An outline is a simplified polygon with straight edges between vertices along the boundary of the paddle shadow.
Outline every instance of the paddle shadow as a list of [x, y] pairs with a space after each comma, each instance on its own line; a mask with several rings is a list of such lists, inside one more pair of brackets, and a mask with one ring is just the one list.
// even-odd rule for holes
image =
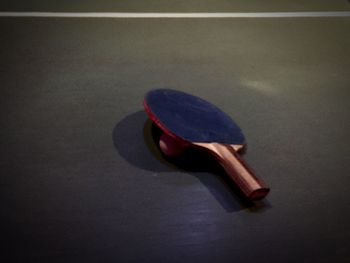
[[163, 155], [158, 146], [158, 142], [162, 132], [160, 129], [149, 120], [147, 114], [143, 111], [139, 111], [124, 118], [114, 127], [112, 136], [115, 148], [122, 157], [131, 164], [139, 168], [150, 171], [159, 173], [180, 170], [184, 171], [198, 178], [226, 211], [231, 212], [239, 211], [243, 209], [248, 209], [254, 212], [260, 212], [269, 207], [264, 201], [252, 202], [243, 196], [242, 192], [238, 188], [228, 177], [225, 172], [221, 167], [208, 153], [192, 148], [187, 148], [182, 156], [174, 158], [169, 158]]

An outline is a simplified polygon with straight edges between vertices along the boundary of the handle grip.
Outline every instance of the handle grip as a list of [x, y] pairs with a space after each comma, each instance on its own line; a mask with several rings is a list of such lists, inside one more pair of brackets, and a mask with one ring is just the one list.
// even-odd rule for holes
[[237, 147], [232, 145], [228, 145], [216, 143], [196, 143], [195, 145], [205, 148], [211, 152], [219, 162], [229, 176], [234, 181], [248, 199], [253, 200], [258, 200], [262, 199], [269, 193], [270, 189], [266, 186], [264, 182], [255, 175], [253, 171], [242, 159], [236, 151]]

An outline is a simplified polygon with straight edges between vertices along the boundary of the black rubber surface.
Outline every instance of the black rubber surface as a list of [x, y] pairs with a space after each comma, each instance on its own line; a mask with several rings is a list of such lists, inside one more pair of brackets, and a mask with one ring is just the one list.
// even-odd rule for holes
[[151, 118], [156, 118], [166, 129], [174, 134], [178, 137], [189, 142], [212, 142], [230, 144], [245, 145], [245, 140], [244, 136], [238, 125], [226, 114], [217, 107], [206, 101], [200, 98], [187, 93], [168, 89], [159, 89], [148, 92], [144, 98], [152, 114]]

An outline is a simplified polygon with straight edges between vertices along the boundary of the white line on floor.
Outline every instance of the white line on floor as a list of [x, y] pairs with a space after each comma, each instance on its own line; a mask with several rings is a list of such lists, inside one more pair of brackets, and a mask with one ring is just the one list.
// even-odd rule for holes
[[65, 18], [63, 17], [72, 18], [268, 18], [301, 17], [350, 17], [350, 11], [331, 11], [327, 12], [248, 12], [244, 13], [240, 12], [224, 13], [220, 12], [206, 13], [145, 13], [132, 12], [134, 13], [126, 12], [112, 12], [114, 13], [106, 12], [0, 12], [0, 17], [52, 17]]

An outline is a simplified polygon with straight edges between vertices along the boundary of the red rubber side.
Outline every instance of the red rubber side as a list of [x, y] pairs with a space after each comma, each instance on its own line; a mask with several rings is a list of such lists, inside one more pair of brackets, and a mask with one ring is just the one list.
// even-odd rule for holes
[[143, 105], [145, 109], [145, 110], [149, 117], [163, 132], [177, 141], [183, 145], [181, 146], [186, 146], [186, 147], [192, 144], [192, 143], [185, 140], [180, 137], [179, 137], [168, 129], [167, 128], [156, 116], [151, 110], [145, 99], [143, 101]]

